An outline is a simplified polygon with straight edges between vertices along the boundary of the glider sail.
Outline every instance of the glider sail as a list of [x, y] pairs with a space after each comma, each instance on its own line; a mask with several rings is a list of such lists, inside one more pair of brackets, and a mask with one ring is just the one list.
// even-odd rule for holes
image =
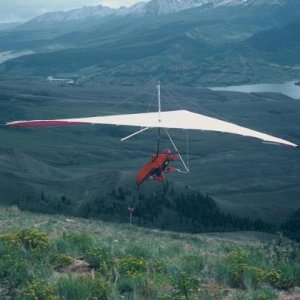
[[298, 145], [283, 139], [244, 127], [228, 122], [185, 110], [177, 110], [173, 111], [155, 112], [132, 114], [102, 116], [86, 118], [47, 120], [17, 121], [5, 123], [11, 127], [33, 127], [56, 126], [81, 125], [90, 124], [101, 124], [131, 126], [141, 127], [146, 129], [151, 128], [184, 129], [191, 130], [211, 131], [235, 134], [259, 139], [266, 142], [285, 145], [294, 147], [298, 147]]

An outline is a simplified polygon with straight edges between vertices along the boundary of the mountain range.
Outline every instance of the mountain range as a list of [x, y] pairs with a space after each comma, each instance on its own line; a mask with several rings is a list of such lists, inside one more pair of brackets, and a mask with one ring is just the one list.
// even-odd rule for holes
[[0, 50], [34, 54], [13, 58], [0, 65], [1, 73], [13, 75], [23, 74], [46, 77], [51, 75], [70, 77], [82, 83], [93, 80], [105, 82], [124, 83], [155, 80], [160, 77], [167, 81], [191, 85], [215, 85], [294, 79], [300, 72], [297, 68], [298, 58], [300, 2], [294, 0], [252, 1], [233, 0], [229, 1], [213, 0], [153, 0], [149, 2], [140, 3], [128, 8], [113, 9], [100, 6], [78, 9], [67, 12], [47, 13], [11, 30], [0, 32]]
[[152, 0], [148, 2], [140, 2], [130, 7], [122, 7], [118, 9], [109, 8], [102, 5], [92, 6], [86, 6], [82, 8], [65, 11], [49, 12], [41, 15], [31, 20], [29, 23], [34, 24], [46, 22], [61, 21], [66, 21], [82, 19], [93, 17], [122, 16], [128, 15], [133, 16], [151, 16], [164, 15], [198, 7], [205, 9], [221, 7], [232, 7], [237, 6], [246, 7], [267, 5], [268, 6], [277, 6], [295, 8], [299, 10], [296, 0]]

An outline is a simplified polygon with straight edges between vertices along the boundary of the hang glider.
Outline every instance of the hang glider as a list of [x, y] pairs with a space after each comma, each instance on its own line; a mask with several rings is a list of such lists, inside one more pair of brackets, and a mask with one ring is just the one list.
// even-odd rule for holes
[[296, 144], [280, 138], [244, 127], [200, 114], [191, 112], [186, 110], [176, 110], [174, 111], [156, 112], [133, 114], [102, 116], [86, 118], [61, 119], [49, 120], [14, 121], [5, 124], [11, 127], [36, 127], [59, 126], [68, 126], [94, 124], [102, 124], [124, 126], [129, 126], [142, 127], [142, 131], [152, 128], [183, 129], [189, 130], [212, 131], [235, 134], [243, 136], [256, 138], [267, 142], [295, 147], [299, 146]]
[[[139, 185], [150, 177], [159, 182], [163, 182], [165, 178], [162, 172], [172, 172], [176, 170], [185, 173], [189, 173], [189, 168], [182, 158], [167, 129], [175, 129], [211, 131], [234, 134], [249, 137], [256, 138], [268, 143], [284, 145], [294, 147], [298, 147], [298, 145], [287, 140], [221, 120], [185, 110], [161, 111], [160, 84], [157, 85], [158, 98], [158, 112], [153, 112], [133, 114], [102, 116], [83, 118], [60, 119], [50, 120], [15, 121], [6, 123], [7, 126], [19, 128], [28, 127], [68, 126], [94, 124], [99, 124], [140, 127], [139, 130], [120, 140], [123, 141], [152, 128], [157, 128], [157, 146], [156, 153], [148, 163], [142, 167], [136, 177], [136, 183]], [[160, 145], [160, 137], [161, 129], [164, 129], [176, 152], [172, 155], [170, 150], [164, 150], [161, 154], [159, 149]], [[186, 171], [183, 171], [168, 166], [169, 162], [180, 159]]]

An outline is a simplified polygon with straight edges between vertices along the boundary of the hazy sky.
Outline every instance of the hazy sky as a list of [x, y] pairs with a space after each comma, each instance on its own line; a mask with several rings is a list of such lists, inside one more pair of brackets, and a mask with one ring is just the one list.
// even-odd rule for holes
[[112, 7], [129, 6], [137, 2], [141, 2], [141, 0], [0, 0], [0, 23], [19, 21], [24, 21], [41, 14], [49, 11], [62, 10], [66, 10], [74, 8], [78, 8], [86, 5], [87, 6], [101, 4]]

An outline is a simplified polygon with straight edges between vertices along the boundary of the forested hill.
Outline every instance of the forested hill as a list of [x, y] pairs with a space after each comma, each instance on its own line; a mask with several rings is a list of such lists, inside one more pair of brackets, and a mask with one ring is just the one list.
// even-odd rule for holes
[[270, 232], [274, 232], [277, 227], [260, 219], [252, 220], [248, 218], [243, 218], [227, 213], [222, 212], [213, 199], [209, 196], [193, 190], [190, 190], [187, 186], [183, 189], [167, 182], [162, 188], [157, 188], [155, 185], [148, 183], [152, 188], [152, 193], [139, 192], [137, 193], [125, 187], [114, 188], [109, 194], [99, 195], [93, 199], [86, 201], [76, 206], [72, 200], [64, 196], [60, 197], [53, 197], [47, 196], [42, 190], [41, 194], [30, 199], [21, 199], [10, 204], [16, 205], [22, 209], [38, 212], [57, 214], [57, 213], [88, 218], [99, 218], [103, 220], [125, 223], [128, 222], [129, 214], [129, 208], [133, 208], [133, 222], [140, 226], [156, 228], [167, 230], [190, 232], [235, 231], [246, 230], [252, 230]]

